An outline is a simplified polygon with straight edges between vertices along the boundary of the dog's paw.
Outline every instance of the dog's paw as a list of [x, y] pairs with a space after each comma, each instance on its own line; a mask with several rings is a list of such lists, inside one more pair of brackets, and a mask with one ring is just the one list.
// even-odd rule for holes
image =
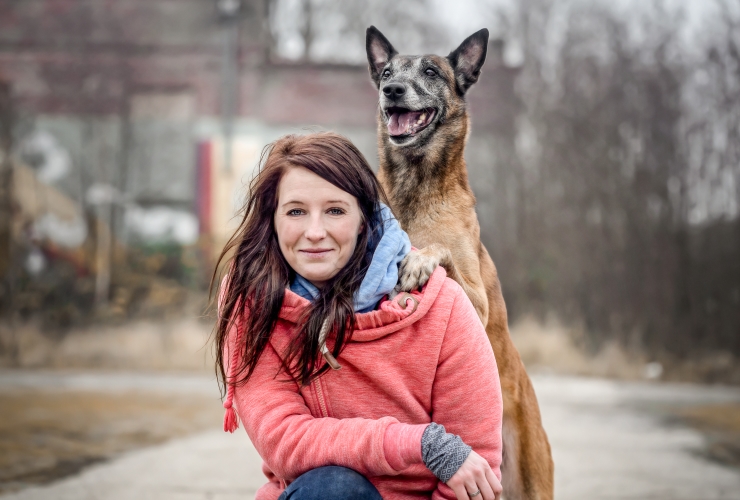
[[399, 267], [399, 280], [394, 290], [397, 293], [414, 291], [418, 289], [426, 283], [440, 262], [439, 257], [435, 255], [429, 255], [423, 251], [412, 251], [403, 259]]

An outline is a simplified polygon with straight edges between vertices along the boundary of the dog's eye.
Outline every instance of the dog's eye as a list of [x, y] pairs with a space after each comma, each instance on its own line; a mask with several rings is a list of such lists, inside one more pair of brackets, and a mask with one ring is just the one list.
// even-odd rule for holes
[[387, 69], [383, 71], [382, 76], [384, 78], [386, 78], [390, 76], [391, 74], [390, 70], [388, 69]]
[[428, 76], [432, 77], [437, 75], [436, 71], [430, 68], [429, 68], [425, 70], [425, 74]]

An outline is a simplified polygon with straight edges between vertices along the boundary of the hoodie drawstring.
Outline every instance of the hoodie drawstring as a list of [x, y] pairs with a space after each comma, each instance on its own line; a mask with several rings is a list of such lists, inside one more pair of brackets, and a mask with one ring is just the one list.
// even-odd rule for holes
[[330, 325], [329, 318], [326, 318], [323, 323], [320, 332], [319, 337], [319, 341], [320, 349], [326, 361], [332, 369], [339, 370], [341, 366], [336, 359], [331, 353], [328, 349], [326, 345], [326, 339], [329, 333]]
[[[227, 394], [223, 404], [225, 410], [223, 426], [224, 432], [228, 432], [232, 433], [239, 428], [239, 418], [234, 405], [234, 397], [235, 385], [234, 380], [239, 353], [238, 349], [239, 341], [241, 334], [241, 328], [237, 327], [237, 333], [230, 359], [227, 378]], [[338, 371], [342, 367], [328, 349], [326, 345], [326, 340], [331, 325], [328, 318], [323, 322], [319, 337], [319, 343], [322, 354], [329, 365], [333, 369]]]
[[226, 383], [228, 387], [226, 397], [223, 406], [225, 409], [224, 421], [223, 426], [224, 432], [228, 432], [233, 433], [239, 426], [239, 419], [233, 404], [235, 385], [234, 380], [236, 369], [236, 365], [238, 361], [238, 345], [241, 332], [241, 328], [237, 326], [237, 332], [234, 344], [233, 351], [231, 355]]

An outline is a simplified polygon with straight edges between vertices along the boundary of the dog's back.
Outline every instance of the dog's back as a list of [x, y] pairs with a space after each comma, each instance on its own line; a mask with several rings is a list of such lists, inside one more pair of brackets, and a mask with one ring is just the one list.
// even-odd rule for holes
[[384, 36], [372, 26], [367, 32], [367, 51], [371, 77], [379, 89], [378, 138], [380, 165], [379, 178], [390, 199], [393, 210], [413, 243], [428, 260], [441, 265], [463, 287], [484, 324], [497, 359], [504, 398], [504, 443], [503, 484], [505, 499], [551, 499], [553, 495], [553, 467], [549, 443], [543, 428], [535, 394], [520, 358], [509, 336], [506, 309], [495, 267], [487, 251], [480, 241], [480, 229], [475, 210], [475, 198], [469, 184], [463, 155], [470, 125], [464, 94], [477, 80], [486, 55], [488, 32], [483, 29], [467, 39], [447, 57], [433, 55], [415, 56], [400, 56]]

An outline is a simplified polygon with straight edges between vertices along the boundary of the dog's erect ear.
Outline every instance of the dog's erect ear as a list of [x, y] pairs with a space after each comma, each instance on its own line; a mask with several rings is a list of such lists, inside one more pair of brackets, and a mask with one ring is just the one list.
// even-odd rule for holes
[[488, 30], [484, 28], [465, 39], [460, 46], [448, 55], [448, 59], [453, 67], [458, 88], [461, 94], [464, 94], [473, 84], [477, 82], [482, 67], [486, 57], [489, 34]]
[[391, 44], [379, 30], [371, 25], [366, 31], [366, 49], [371, 77], [377, 87], [379, 84], [381, 72], [387, 63], [393, 56], [398, 54]]

